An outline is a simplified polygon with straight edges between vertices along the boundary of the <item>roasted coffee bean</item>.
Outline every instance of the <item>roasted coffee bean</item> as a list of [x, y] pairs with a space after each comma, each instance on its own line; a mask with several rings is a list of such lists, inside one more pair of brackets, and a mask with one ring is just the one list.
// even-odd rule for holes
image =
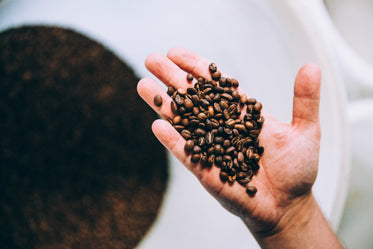
[[172, 96], [175, 91], [175, 88], [171, 86], [168, 86], [167, 90], [167, 94], [170, 96]]
[[184, 147], [185, 151], [189, 152], [190, 150], [191, 152], [194, 146], [195, 145], [193, 140], [187, 140]]
[[192, 134], [189, 130], [185, 130], [185, 129], [181, 131], [181, 133], [182, 137], [186, 140], [188, 140], [192, 138]]
[[185, 108], [190, 110], [191, 109], [194, 107], [192, 100], [188, 98], [187, 97], [184, 101], [184, 106]]
[[194, 163], [198, 163], [200, 161], [201, 155], [202, 154], [197, 153], [199, 154], [193, 154], [191, 158], [191, 161]]
[[198, 120], [201, 121], [205, 121], [207, 119], [207, 115], [205, 113], [201, 112], [197, 115]]
[[222, 161], [222, 156], [215, 156], [215, 164], [219, 166], [222, 164], [223, 160]]
[[238, 91], [236, 90], [235, 89], [232, 93], [232, 95], [233, 99], [238, 100], [240, 100], [241, 97]]
[[242, 105], [246, 104], [246, 103], [248, 99], [246, 94], [242, 94], [240, 100], [240, 104]]
[[244, 162], [240, 165], [242, 166], [240, 167], [242, 171], [246, 172], [249, 168], [249, 166], [245, 163]]
[[252, 128], [254, 127], [252, 122], [248, 121], [245, 121], [244, 124], [246, 128], [250, 130], [250, 129], [254, 129]]
[[227, 140], [224, 140], [223, 145], [224, 148], [226, 148], [230, 147], [231, 143], [229, 139], [225, 139]]
[[205, 137], [199, 137], [197, 141], [198, 146], [203, 147], [204, 146], [206, 141]]
[[225, 152], [227, 153], [225, 154], [230, 154], [236, 150], [237, 149], [233, 146], [229, 147], [228, 147]]
[[178, 108], [177, 104], [173, 101], [171, 103], [171, 109], [173, 113], [173, 114], [177, 115], [178, 113]]
[[200, 146], [196, 145], [195, 144], [192, 150], [192, 151], [195, 155], [197, 153], [201, 153], [202, 150]]
[[201, 154], [201, 158], [200, 159], [202, 166], [211, 166], [209, 165], [208, 164], [208, 158], [206, 154], [206, 152], [205, 152]]
[[232, 85], [232, 79], [231, 78], [227, 78], [226, 81], [226, 87], [231, 87]]
[[194, 134], [195, 132], [195, 135], [199, 136], [203, 136], [207, 133], [206, 132], [205, 130], [201, 128], [196, 128], [198, 129], [195, 129]]
[[228, 177], [228, 179], [229, 183], [233, 183], [236, 179], [236, 175], [231, 176], [230, 174]]
[[244, 163], [244, 156], [243, 152], [238, 152], [237, 158], [238, 162], [242, 163], [243, 161]]
[[254, 105], [256, 103], [256, 99], [254, 98], [248, 98], [247, 103], [246, 104], [250, 105]]
[[200, 76], [198, 76], [197, 79], [198, 82], [202, 84], [205, 83], [205, 78], [204, 78]]
[[256, 112], [260, 112], [262, 108], [262, 104], [260, 102], [256, 102], [254, 105], [254, 107], [253, 107]]
[[187, 79], [187, 81], [191, 82], [193, 79], [194, 78], [192, 74], [188, 73], [186, 77]]
[[154, 100], [154, 105], [158, 106], [159, 107], [162, 105], [163, 101], [161, 96], [160, 95], [156, 95], [155, 94], [154, 98], [153, 102]]
[[221, 87], [225, 87], [226, 85], [226, 78], [225, 77], [221, 77], [219, 81], [219, 84]]
[[217, 67], [215, 63], [210, 63], [209, 66], [209, 70], [212, 74], [213, 73], [217, 71]]
[[256, 152], [260, 155], [262, 155], [264, 151], [264, 148], [260, 146], [256, 148]]
[[215, 113], [214, 111], [214, 107], [213, 106], [209, 106], [208, 108], [208, 112], [210, 117], [213, 117]]
[[256, 122], [258, 123], [256, 124], [260, 124], [260, 125], [264, 123], [264, 117], [262, 116], [260, 116], [259, 120], [258, 118]]
[[244, 125], [242, 124], [235, 124], [234, 127], [236, 129], [242, 132], [243, 132], [247, 131]]
[[212, 79], [218, 81], [219, 80], [221, 76], [221, 72], [219, 71], [215, 71], [217, 72], [212, 73], [212, 76], [211, 74]]
[[226, 154], [226, 155], [223, 156], [223, 161], [231, 161], [232, 159], [232, 157], [231, 156]]
[[208, 163], [209, 165], [213, 165], [213, 164], [215, 160], [215, 154], [214, 156], [213, 154], [209, 156], [208, 159]]
[[225, 123], [225, 125], [229, 128], [234, 128], [236, 123], [235, 124], [235, 120], [233, 119], [228, 119]]
[[241, 185], [245, 185], [251, 181], [251, 178], [249, 177], [244, 177], [246, 178], [238, 179], [238, 181]]
[[222, 147], [220, 144], [215, 144], [214, 149], [214, 154], [217, 155], [221, 155], [221, 152], [223, 148]]
[[224, 138], [220, 136], [216, 136], [214, 139], [214, 142], [217, 144], [222, 144], [224, 142]]
[[185, 89], [181, 88], [178, 88], [177, 91], [179, 95], [183, 96], [187, 93]]
[[180, 123], [182, 118], [180, 115], [178, 115], [173, 118], [173, 123], [176, 125]]
[[257, 188], [253, 186], [247, 186], [246, 191], [249, 195], [255, 195], [256, 191], [257, 193]]
[[181, 120], [181, 124], [186, 127], [189, 125], [189, 119], [185, 118]]
[[182, 97], [180, 95], [176, 95], [174, 99], [174, 100], [176, 103], [176, 104], [180, 106], [181, 105], [183, 105], [184, 101]]
[[232, 87], [233, 87], [237, 88], [239, 85], [239, 83], [237, 79], [231, 79], [231, 81]]
[[181, 130], [185, 129], [185, 126], [181, 125], [173, 125], [173, 126], [176, 130], [180, 132]]
[[224, 182], [226, 182], [228, 179], [228, 173], [223, 171], [221, 171], [219, 175], [221, 180]]
[[232, 135], [233, 133], [232, 129], [228, 128], [224, 128], [224, 133], [228, 136]]
[[238, 172], [237, 175], [236, 173], [237, 179], [242, 179], [246, 177], [247, 175], [247, 173], [240, 171], [242, 172]]
[[212, 144], [214, 140], [214, 136], [212, 132], [210, 131], [211, 132], [207, 132], [206, 137], [206, 144], [211, 145]]
[[221, 97], [227, 99], [228, 101], [232, 101], [233, 99], [232, 95], [228, 93], [224, 92], [225, 93], [220, 94]]
[[210, 103], [207, 99], [201, 99], [200, 102], [202, 106], [207, 107], [211, 104]]

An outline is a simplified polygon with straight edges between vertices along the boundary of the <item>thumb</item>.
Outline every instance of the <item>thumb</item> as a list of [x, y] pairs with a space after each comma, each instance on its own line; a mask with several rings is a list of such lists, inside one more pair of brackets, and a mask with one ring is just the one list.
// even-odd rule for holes
[[314, 64], [305, 64], [298, 72], [295, 82], [294, 88], [293, 111], [293, 116], [292, 125], [297, 126], [307, 126], [319, 123], [319, 109], [320, 95], [321, 75], [321, 71], [318, 65]]

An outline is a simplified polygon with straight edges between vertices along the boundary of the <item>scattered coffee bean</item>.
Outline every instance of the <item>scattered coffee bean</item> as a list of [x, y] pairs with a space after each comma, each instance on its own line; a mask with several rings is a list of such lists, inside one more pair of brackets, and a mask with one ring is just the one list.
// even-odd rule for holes
[[257, 188], [254, 186], [247, 186], [246, 191], [249, 195], [255, 195], [256, 191], [257, 193]]
[[154, 104], [159, 107], [162, 105], [163, 101], [162, 102], [162, 97], [159, 95], [155, 95], [154, 98]]
[[217, 67], [215, 63], [212, 63], [209, 65], [209, 69], [211, 73], [213, 73], [217, 71]]
[[193, 79], [193, 75], [189, 73], [187, 75], [187, 81], [191, 82]]

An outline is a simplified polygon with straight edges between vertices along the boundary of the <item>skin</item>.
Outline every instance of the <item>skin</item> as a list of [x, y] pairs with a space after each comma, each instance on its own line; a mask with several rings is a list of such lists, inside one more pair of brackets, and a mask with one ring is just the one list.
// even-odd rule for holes
[[[306, 64], [299, 71], [295, 79], [293, 105], [293, 118], [291, 124], [281, 123], [263, 110], [262, 114], [265, 120], [259, 139], [265, 150], [259, 162], [260, 169], [249, 184], [257, 187], [258, 191], [254, 196], [250, 196], [245, 192], [245, 188], [236, 182], [232, 184], [223, 184], [219, 177], [219, 171], [218, 167], [205, 168], [198, 164], [191, 163], [189, 155], [185, 153], [184, 148], [185, 141], [177, 131], [166, 121], [160, 119], [155, 121], [152, 126], [152, 130], [161, 143], [175, 156], [196, 176], [207, 191], [226, 209], [241, 218], [250, 230], [262, 248], [343, 248], [328, 224], [319, 207], [312, 193], [312, 187], [317, 175], [318, 167], [320, 139], [319, 107], [321, 75], [320, 68], [314, 64]], [[148, 70], [167, 86], [186, 89], [192, 85], [186, 79], [186, 73], [211, 79], [208, 68], [210, 61], [193, 52], [183, 48], [171, 48], [166, 56], [157, 53], [151, 54], [146, 58], [145, 65]], [[171, 99], [164, 90], [154, 79], [144, 78], [138, 82], [138, 93], [161, 117], [166, 118], [173, 117], [170, 107]], [[154, 105], [153, 98], [157, 94], [162, 96], [163, 104], [160, 108]]]

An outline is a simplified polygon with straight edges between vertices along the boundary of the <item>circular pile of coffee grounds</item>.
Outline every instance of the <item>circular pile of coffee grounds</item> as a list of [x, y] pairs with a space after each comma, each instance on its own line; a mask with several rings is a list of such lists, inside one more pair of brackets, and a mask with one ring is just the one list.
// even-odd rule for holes
[[26, 26], [7, 30], [0, 34], [0, 244], [0, 248], [85, 248], [134, 248], [143, 237], [157, 216], [168, 178], [166, 152], [151, 132], [150, 126], [156, 115], [136, 94], [137, 78], [132, 70], [111, 52], [96, 42], [74, 31], [56, 27]]

